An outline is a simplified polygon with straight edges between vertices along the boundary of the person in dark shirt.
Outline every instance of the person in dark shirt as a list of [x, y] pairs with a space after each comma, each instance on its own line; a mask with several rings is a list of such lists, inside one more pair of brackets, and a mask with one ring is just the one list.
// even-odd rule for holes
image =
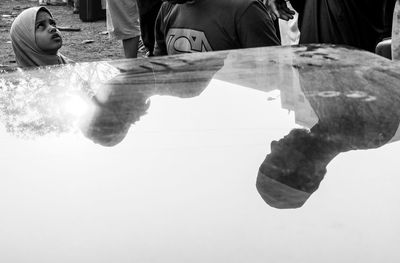
[[[298, 62], [299, 83], [303, 96], [298, 96], [303, 101], [310, 106], [317, 120], [309, 129], [294, 129], [281, 139], [272, 141], [270, 147], [271, 151], [260, 166], [257, 176], [256, 188], [263, 199], [270, 206], [281, 209], [301, 207], [319, 187], [326, 174], [329, 163], [340, 154], [349, 151], [376, 149], [386, 144], [400, 140], [400, 106], [400, 87], [398, 79], [400, 74], [379, 64], [359, 70], [332, 64], [323, 70], [323, 74], [316, 76], [315, 69], [315, 64], [310, 64]], [[382, 60], [373, 54], [369, 54], [373, 65]], [[313, 54], [323, 54], [320, 49]], [[383, 85], [380, 80], [385, 80]], [[311, 51], [304, 51], [304, 54]]]
[[[374, 52], [377, 44], [384, 38], [390, 36], [391, 28], [391, 23], [395, 0], [291, 0], [290, 2], [299, 14], [300, 44], [317, 43], [343, 44]], [[285, 14], [283, 7], [287, 6], [284, 0], [268, 0], [277, 6], [276, 14]], [[280, 17], [283, 18], [290, 19], [290, 17]]]
[[276, 45], [281, 45], [277, 36], [272, 19], [263, 3], [257, 0], [193, 0], [191, 1], [179, 0], [164, 2], [158, 15], [155, 28], [156, 43], [154, 55], [168, 55], [184, 53], [213, 51]]
[[156, 18], [162, 3], [162, 0], [137, 0], [138, 5], [139, 9], [140, 20], [141, 36], [144, 45], [147, 49], [149, 53], [148, 54], [149, 56], [153, 56], [154, 44], [155, 43], [154, 30]]

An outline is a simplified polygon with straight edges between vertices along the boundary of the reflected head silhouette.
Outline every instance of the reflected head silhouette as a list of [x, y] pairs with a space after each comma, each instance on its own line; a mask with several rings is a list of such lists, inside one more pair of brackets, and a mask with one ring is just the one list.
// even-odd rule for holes
[[93, 106], [81, 123], [81, 129], [84, 135], [96, 143], [105, 146], [114, 146], [121, 142], [127, 134], [132, 124], [139, 120], [146, 113], [150, 106], [150, 98], [154, 95], [164, 95], [182, 98], [190, 98], [198, 96], [207, 88], [215, 73], [222, 68], [224, 64], [225, 54], [215, 55], [211, 55], [204, 56], [194, 55], [189, 59], [180, 59], [176, 56], [174, 60], [168, 60], [168, 63], [161, 59], [156, 59], [145, 61], [141, 64], [123, 64], [117, 69], [121, 72], [110, 80], [103, 84], [97, 90], [92, 98], [93, 102]]
[[150, 105], [147, 95], [140, 92], [135, 93], [135, 96], [126, 96], [130, 94], [122, 92], [122, 89], [115, 88], [111, 85], [105, 84], [92, 99], [93, 103], [93, 107], [88, 111], [85, 118], [82, 118], [80, 127], [84, 135], [89, 138], [94, 142], [103, 146], [115, 146], [123, 140], [128, 132], [131, 125], [140, 119], [141, 116], [145, 115]]
[[340, 152], [341, 146], [326, 136], [303, 129], [293, 129], [289, 134], [280, 140], [271, 142], [271, 153], [267, 155], [259, 169], [256, 186], [258, 191], [266, 203], [275, 208], [297, 208], [303, 205], [313, 192], [317, 190], [326, 173], [326, 167], [331, 160]]
[[98, 144], [105, 146], [113, 146], [121, 142], [127, 134], [131, 125], [139, 120], [146, 113], [150, 106], [150, 98], [154, 95], [164, 95], [182, 98], [191, 98], [199, 95], [207, 88], [215, 73], [223, 67], [227, 53], [218, 54], [192, 54], [166, 59], [162, 58], [146, 59], [138, 60], [136, 64], [125, 61], [117, 61], [111, 64], [105, 62], [70, 65], [49, 70], [45, 69], [37, 69], [28, 71], [11, 73], [0, 80], [1, 91], [0, 98], [0, 121], [4, 123], [7, 131], [20, 137], [34, 138], [51, 134], [60, 134], [79, 130], [88, 138]]

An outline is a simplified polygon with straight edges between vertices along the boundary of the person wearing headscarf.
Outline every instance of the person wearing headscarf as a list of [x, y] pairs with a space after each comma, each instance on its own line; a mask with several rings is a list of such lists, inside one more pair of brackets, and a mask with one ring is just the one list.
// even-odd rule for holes
[[62, 38], [60, 33], [56, 26], [55, 22], [52, 15], [49, 10], [44, 7], [33, 7], [25, 10], [18, 15], [12, 24], [10, 32], [13, 48], [18, 66], [23, 68], [30, 67], [45, 66], [50, 65], [65, 64], [71, 61], [58, 52], [62, 45]]

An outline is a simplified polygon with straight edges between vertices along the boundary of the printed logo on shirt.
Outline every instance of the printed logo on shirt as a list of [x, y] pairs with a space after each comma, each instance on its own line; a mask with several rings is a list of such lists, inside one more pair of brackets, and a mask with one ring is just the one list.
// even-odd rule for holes
[[166, 42], [168, 54], [186, 53], [205, 52], [212, 51], [211, 45], [210, 45], [208, 40], [204, 32], [190, 29], [178, 28], [171, 28], [168, 32]]

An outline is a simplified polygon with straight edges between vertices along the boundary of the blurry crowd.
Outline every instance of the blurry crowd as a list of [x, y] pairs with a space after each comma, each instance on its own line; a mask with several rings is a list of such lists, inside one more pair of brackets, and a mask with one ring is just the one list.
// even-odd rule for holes
[[393, 16], [396, 0], [235, 0], [39, 0], [39, 5], [23, 11], [14, 21], [10, 32], [18, 66], [24, 67], [67, 63], [71, 62], [57, 51], [62, 47], [62, 37], [55, 23], [52, 15], [45, 5], [52, 4], [70, 4], [74, 6], [73, 13], [78, 13], [83, 21], [92, 21], [101, 17], [99, 13], [104, 11], [110, 36], [122, 41], [125, 58], [136, 58], [140, 42], [146, 48], [148, 56], [157, 56], [196, 52], [202, 52], [268, 46], [319, 43], [324, 43], [346, 45], [381, 54], [390, 58], [391, 41], [386, 40], [391, 37]]

